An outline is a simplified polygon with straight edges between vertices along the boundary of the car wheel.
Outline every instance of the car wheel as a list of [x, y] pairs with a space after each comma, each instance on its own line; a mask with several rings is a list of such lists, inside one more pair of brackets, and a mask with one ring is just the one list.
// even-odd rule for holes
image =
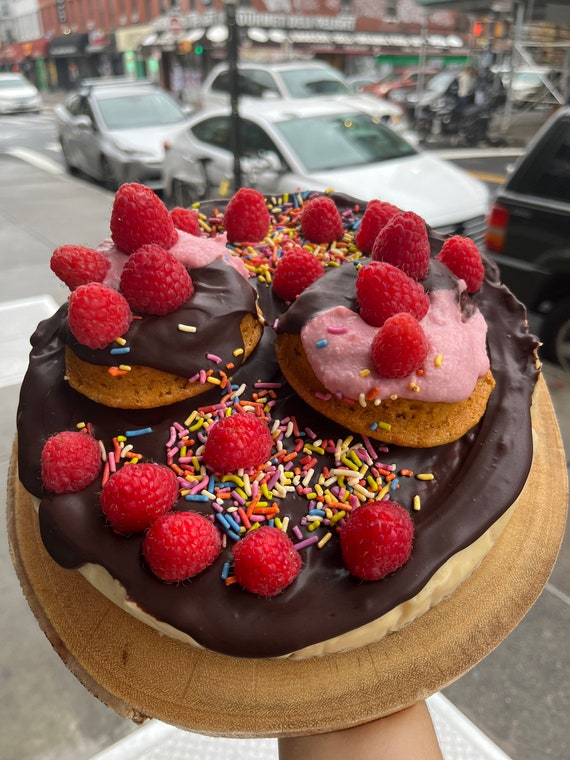
[[565, 370], [570, 371], [570, 303], [564, 302], [556, 306], [544, 321], [541, 331], [541, 338], [543, 343], [542, 354], [544, 358], [559, 364]]
[[171, 199], [173, 206], [178, 206], [186, 208], [190, 206], [194, 203], [200, 200], [199, 194], [196, 187], [179, 179], [174, 179], [172, 183], [172, 188]]
[[100, 163], [101, 181], [105, 188], [113, 191], [117, 191], [118, 184], [108, 160], [105, 156], [102, 156]]

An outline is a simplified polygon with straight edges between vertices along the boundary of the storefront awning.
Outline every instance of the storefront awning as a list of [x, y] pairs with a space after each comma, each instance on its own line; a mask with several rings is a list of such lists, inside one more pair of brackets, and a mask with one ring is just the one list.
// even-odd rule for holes
[[25, 42], [13, 43], [4, 46], [0, 48], [0, 63], [16, 63], [22, 61], [27, 58], [41, 58], [46, 56], [48, 43], [47, 39], [41, 38], [39, 39]]
[[48, 47], [48, 55], [51, 57], [70, 57], [84, 54], [89, 39], [87, 33], [73, 33], [54, 37], [50, 41]]

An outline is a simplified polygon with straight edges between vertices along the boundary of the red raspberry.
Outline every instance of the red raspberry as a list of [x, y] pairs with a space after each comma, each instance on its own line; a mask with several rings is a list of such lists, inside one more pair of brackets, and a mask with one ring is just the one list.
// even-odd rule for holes
[[423, 328], [413, 316], [404, 312], [390, 317], [378, 331], [373, 339], [371, 347], [372, 360], [376, 371], [380, 376], [388, 378], [404, 378], [421, 368], [427, 356], [428, 350], [428, 343]]
[[122, 294], [111, 288], [100, 283], [90, 283], [80, 286], [71, 293], [69, 300], [68, 322], [71, 332], [80, 343], [92, 349], [100, 349], [106, 347], [116, 338], [126, 333], [132, 320], [132, 314], [128, 303]]
[[310, 285], [324, 274], [323, 266], [315, 255], [303, 247], [297, 247], [286, 252], [278, 262], [273, 279], [273, 290], [279, 298], [288, 301], [292, 301]]
[[111, 235], [116, 246], [122, 251], [129, 254], [146, 244], [155, 243], [167, 249], [177, 243], [178, 235], [174, 223], [166, 206], [153, 190], [143, 185], [136, 183], [128, 183], [121, 186], [115, 194], [110, 223]]
[[375, 199], [370, 201], [367, 206], [355, 236], [355, 242], [363, 254], [371, 254], [377, 236], [380, 231], [393, 217], [401, 212], [399, 208], [389, 203]]
[[400, 268], [411, 277], [417, 280], [421, 280], [427, 275], [430, 261], [430, 244], [425, 221], [419, 216], [412, 212], [402, 212], [391, 219], [379, 233], [375, 241], [372, 252], [372, 259], [380, 261], [386, 261]]
[[102, 510], [115, 531], [119, 533], [139, 532], [145, 530], [159, 517], [172, 509], [178, 497], [178, 485], [176, 476], [172, 470], [164, 465], [153, 463], [138, 463], [125, 465], [111, 476], [104, 486], [100, 498]]
[[57, 493], [74, 493], [82, 490], [95, 480], [101, 470], [102, 463], [100, 450], [98, 442], [86, 432], [72, 431], [65, 431], [54, 435], [47, 440], [43, 448], [41, 456], [41, 469], [43, 485], [49, 491]]
[[479, 290], [482, 284], [485, 272], [479, 249], [471, 239], [456, 235], [445, 240], [439, 253], [436, 258], [448, 268], [457, 277], [465, 281], [468, 292], [473, 293]]
[[170, 211], [170, 215], [176, 228], [195, 236], [201, 236], [201, 229], [199, 223], [199, 215], [197, 210], [193, 209], [188, 209], [180, 207], [175, 207]]
[[157, 245], [150, 244], [141, 247], [128, 258], [121, 273], [119, 288], [133, 310], [147, 314], [163, 316], [175, 310], [191, 298], [194, 292], [193, 282], [186, 268], [174, 255]]
[[306, 239], [315, 243], [330, 243], [343, 237], [344, 230], [340, 214], [333, 199], [328, 196], [319, 196], [310, 199], [303, 204], [301, 215], [301, 231]]
[[247, 590], [262, 597], [271, 597], [277, 595], [293, 582], [301, 570], [301, 559], [291, 540], [287, 534], [276, 528], [269, 526], [264, 526], [250, 532], [242, 539], [234, 544], [233, 551], [235, 563], [234, 572], [238, 583]]
[[414, 530], [413, 522], [407, 511], [395, 502], [389, 501], [377, 501], [367, 503], [354, 510], [340, 533], [341, 550], [345, 566], [351, 574], [363, 580], [371, 581], [378, 580], [393, 572], [407, 562], [411, 553]]
[[215, 472], [221, 474], [249, 467], [254, 468], [266, 462], [270, 456], [273, 442], [270, 430], [265, 421], [251, 413], [235, 413], [227, 417], [223, 418], [213, 424], [208, 430], [208, 435], [203, 453], [203, 460], [208, 467]]
[[51, 270], [72, 290], [83, 284], [91, 282], [102, 282], [111, 263], [97, 250], [77, 245], [64, 245], [54, 250], [51, 257], [50, 264]]
[[168, 582], [181, 582], [200, 573], [213, 563], [221, 550], [222, 541], [220, 533], [213, 523], [204, 516], [195, 512], [173, 512], [159, 517], [149, 529], [144, 539], [142, 548], [145, 559], [153, 573], [162, 580]]
[[230, 200], [224, 213], [223, 221], [228, 240], [233, 243], [246, 242], [259, 242], [263, 240], [269, 231], [270, 223], [270, 217], [264, 197], [259, 191], [251, 188], [240, 188]]
[[397, 313], [404, 312], [411, 314], [419, 321], [427, 314], [430, 304], [429, 297], [420, 283], [412, 279], [401, 270], [389, 263], [373, 261], [359, 269], [356, 284], [356, 292], [361, 316], [368, 324], [379, 327], [383, 325], [385, 320]]

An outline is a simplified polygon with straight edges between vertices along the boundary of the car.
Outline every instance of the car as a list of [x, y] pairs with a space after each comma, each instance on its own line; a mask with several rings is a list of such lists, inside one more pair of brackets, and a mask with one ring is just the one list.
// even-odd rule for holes
[[399, 72], [393, 72], [377, 82], [363, 87], [363, 91], [378, 97], [384, 97], [400, 103], [405, 102], [407, 96], [410, 92], [419, 89], [423, 89], [424, 84], [427, 82], [440, 71], [432, 67], [411, 67]]
[[[406, 210], [413, 210], [442, 233], [463, 234], [481, 242], [490, 198], [487, 186], [460, 169], [428, 152], [422, 152], [367, 111], [340, 102], [316, 99], [307, 101], [260, 101], [255, 110], [239, 116], [241, 143], [240, 167], [242, 184], [254, 187], [266, 194], [294, 193], [299, 189], [323, 190], [330, 188], [364, 201], [379, 198]], [[234, 183], [235, 158], [231, 146], [237, 120], [229, 107], [224, 106], [194, 115], [188, 124], [168, 143], [165, 159], [165, 198], [169, 204], [185, 206], [207, 197], [217, 197]]]
[[[285, 61], [281, 62], [260, 63], [246, 62], [238, 64], [238, 89], [240, 98], [256, 102], [260, 100], [287, 100], [332, 99], [365, 107], [388, 123], [395, 129], [405, 134], [409, 139], [413, 139], [408, 123], [402, 108], [383, 99], [378, 99], [369, 94], [357, 92], [353, 84], [332, 66], [318, 61]], [[221, 63], [214, 67], [204, 81], [197, 98], [192, 104], [199, 108], [217, 105], [224, 105], [229, 101], [231, 89], [231, 73], [228, 63]]]
[[485, 241], [486, 250], [498, 265], [502, 281], [528, 309], [530, 321], [543, 344], [541, 352], [542, 357], [570, 370], [570, 107], [561, 107], [549, 118], [528, 145], [524, 153], [516, 162], [508, 178], [496, 193], [489, 213]]
[[163, 188], [164, 141], [171, 136], [187, 121], [189, 114], [168, 92], [149, 81], [127, 78], [84, 80], [55, 110], [57, 132], [65, 164], [70, 172], [81, 172], [100, 182], [109, 189], [114, 190], [123, 183], [138, 181], [157, 191]]
[[9, 114], [27, 112], [41, 113], [42, 108], [42, 98], [36, 86], [31, 82], [21, 73], [13, 72], [15, 73], [0, 73], [0, 114]]

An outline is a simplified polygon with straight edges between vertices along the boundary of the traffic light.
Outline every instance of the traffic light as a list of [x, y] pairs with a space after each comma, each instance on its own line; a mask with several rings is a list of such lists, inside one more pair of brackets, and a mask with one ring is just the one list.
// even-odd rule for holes
[[203, 46], [199, 44], [196, 44], [194, 48], [194, 52], [199, 56], [203, 54], [203, 50], [204, 50]]
[[482, 35], [483, 31], [483, 23], [479, 21], [473, 22], [472, 33], [475, 38], [479, 38]]

